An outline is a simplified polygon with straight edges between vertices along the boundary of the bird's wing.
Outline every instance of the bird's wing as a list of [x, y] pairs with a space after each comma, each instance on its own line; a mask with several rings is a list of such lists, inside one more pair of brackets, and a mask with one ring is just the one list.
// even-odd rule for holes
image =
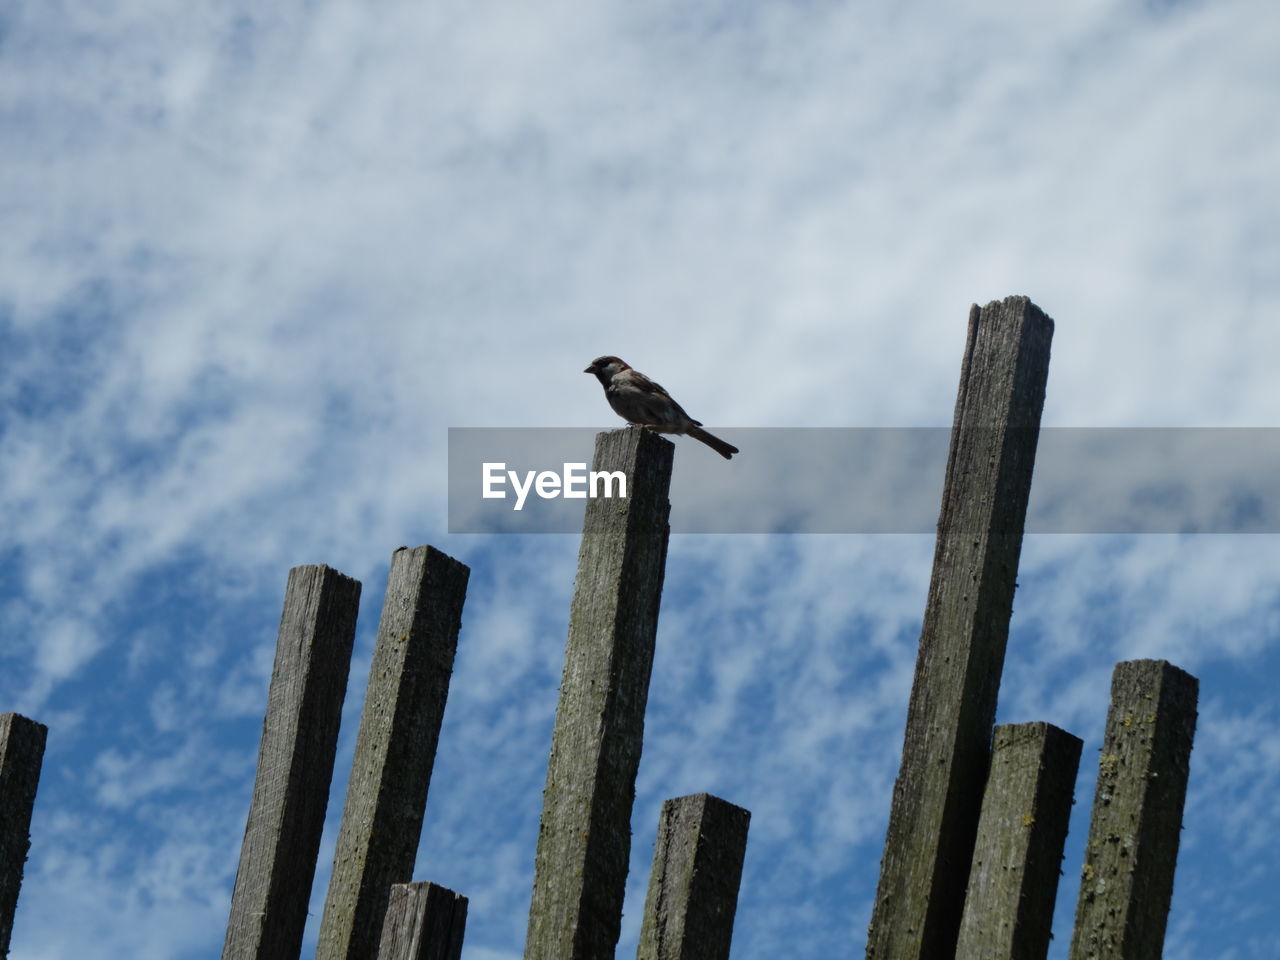
[[701, 423], [691, 418], [678, 402], [674, 400], [666, 389], [643, 374], [633, 369], [627, 372], [626, 387], [650, 416], [652, 422], [658, 424], [676, 424], [681, 422], [697, 425]]

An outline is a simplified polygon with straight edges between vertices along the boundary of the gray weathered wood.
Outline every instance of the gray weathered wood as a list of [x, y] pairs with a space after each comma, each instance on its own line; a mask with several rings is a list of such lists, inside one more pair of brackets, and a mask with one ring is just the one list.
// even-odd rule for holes
[[750, 819], [750, 812], [706, 793], [666, 800], [662, 808], [636, 960], [728, 960]]
[[867, 944], [867, 956], [883, 960], [936, 960], [953, 956], [985, 779], [1046, 381], [1053, 321], [1023, 296], [972, 308], [956, 406], [933, 567], [905, 733], [902, 763], [896, 784]]
[[989, 960], [1044, 960], [1051, 936], [1052, 920], [1082, 743], [1073, 735], [1047, 723], [1028, 723], [995, 727], [990, 770], [983, 801], [956, 953], [956, 957]]
[[0, 714], [0, 959], [8, 955], [15, 912], [30, 843], [29, 831], [47, 737], [47, 727], [16, 713]]
[[593, 470], [624, 471], [628, 479], [628, 500], [598, 498], [587, 501], [560, 693], [548, 767], [525, 954], [527, 960], [594, 960], [613, 956], [620, 930], [621, 911], [630, 850], [630, 824], [668, 543], [669, 489], [674, 447], [669, 441], [637, 427], [597, 435]]
[[295, 567], [289, 573], [259, 751], [257, 771], [235, 884], [222, 956], [226, 960], [295, 960], [299, 956], [327, 803], [358, 612], [361, 584], [325, 565]]
[[335, 854], [334, 864], [319, 933], [317, 960], [374, 960], [392, 884], [410, 882], [420, 838], [427, 796], [453, 666], [470, 568], [428, 545], [412, 549], [400, 548], [393, 555]]
[[468, 902], [467, 898], [444, 887], [430, 882], [394, 884], [390, 891], [377, 960], [460, 960], [465, 928]]
[[1111, 695], [1070, 953], [1071, 960], [1158, 960], [1161, 956], [1172, 891], [1197, 713], [1198, 679], [1162, 660], [1140, 660], [1118, 663], [1113, 673]]

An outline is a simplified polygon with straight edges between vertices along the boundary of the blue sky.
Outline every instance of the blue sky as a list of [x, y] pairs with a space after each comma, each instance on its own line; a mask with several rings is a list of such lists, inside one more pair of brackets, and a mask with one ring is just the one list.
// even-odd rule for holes
[[[11, 955], [20, 960], [115, 956], [170, 960], [218, 955], [246, 811], [287, 569], [322, 561], [364, 581], [360, 627], [306, 949], [313, 946], [389, 556], [401, 544], [435, 543], [473, 570], [416, 875], [470, 896], [467, 960], [519, 957], [576, 551], [573, 536], [448, 536], [445, 497], [448, 427], [616, 426], [584, 365], [600, 353], [619, 354], [666, 385], [695, 416], [718, 428], [949, 425], [969, 304], [1026, 293], [1057, 321], [1044, 418], [1052, 426], [1280, 426], [1280, 279], [1279, 17], [1270, 3], [910, 3], [302, 3], [16, 3], [0, 12], [0, 349], [1, 703], [51, 727]], [[706, 789], [753, 811], [734, 958], [860, 956], [875, 882], [933, 547], [929, 536], [684, 536], [672, 541], [634, 820], [634, 853], [619, 956], [633, 952], [661, 799]], [[1275, 536], [1033, 536], [1025, 542], [999, 720], [1050, 720], [1086, 741], [1051, 957], [1065, 957], [1111, 667], [1120, 659], [1164, 657], [1201, 677], [1201, 712], [1166, 958], [1233, 960], [1280, 955], [1274, 907], [1280, 778], [1280, 543]], [[681, 441], [676, 465], [710, 452]]]

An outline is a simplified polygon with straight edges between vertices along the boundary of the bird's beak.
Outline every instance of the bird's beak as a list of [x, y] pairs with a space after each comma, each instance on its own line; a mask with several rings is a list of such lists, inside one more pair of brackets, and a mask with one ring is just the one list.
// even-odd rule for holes
[[584, 369], [583, 373], [593, 374], [597, 372], [596, 368], [593, 364]]

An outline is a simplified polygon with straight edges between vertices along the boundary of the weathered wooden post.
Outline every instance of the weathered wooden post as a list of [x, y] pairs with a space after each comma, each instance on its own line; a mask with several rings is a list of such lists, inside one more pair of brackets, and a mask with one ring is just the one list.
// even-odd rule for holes
[[391, 888], [377, 960], [460, 960], [465, 928], [468, 902], [467, 898], [444, 887], [430, 882], [394, 884]]
[[222, 957], [226, 960], [295, 960], [299, 956], [327, 804], [358, 611], [361, 584], [325, 565], [295, 567], [289, 573], [251, 803], [234, 888]]
[[1118, 663], [1113, 673], [1110, 705], [1106, 725], [1070, 954], [1071, 960], [1160, 960], [1172, 892], [1197, 714], [1198, 679], [1162, 660], [1140, 660]]
[[548, 767], [525, 954], [526, 960], [599, 960], [613, 956], [619, 934], [630, 847], [630, 824], [666, 558], [673, 444], [648, 430], [628, 428], [597, 435], [593, 471], [622, 471], [627, 479], [627, 500], [594, 498], [587, 501], [560, 693]]
[[983, 801], [956, 953], [956, 957], [989, 960], [1042, 960], [1047, 955], [1064, 848], [1082, 744], [1078, 738], [1050, 724], [1039, 722], [995, 727], [991, 765]]
[[428, 545], [411, 549], [401, 547], [393, 555], [347, 793], [319, 935], [317, 960], [375, 960], [391, 885], [411, 880], [453, 664], [470, 568]]
[[903, 757], [895, 788], [866, 955], [877, 960], [942, 960], [953, 957], [988, 763], [990, 738], [994, 721], [1046, 382], [1053, 321], [1023, 296], [972, 308], [956, 406], [932, 573], [904, 739]]
[[728, 960], [750, 819], [749, 811], [706, 793], [667, 799], [662, 808], [636, 960]]
[[14, 917], [30, 843], [29, 831], [47, 737], [47, 727], [16, 713], [0, 714], [0, 959], [7, 956], [11, 939]]

